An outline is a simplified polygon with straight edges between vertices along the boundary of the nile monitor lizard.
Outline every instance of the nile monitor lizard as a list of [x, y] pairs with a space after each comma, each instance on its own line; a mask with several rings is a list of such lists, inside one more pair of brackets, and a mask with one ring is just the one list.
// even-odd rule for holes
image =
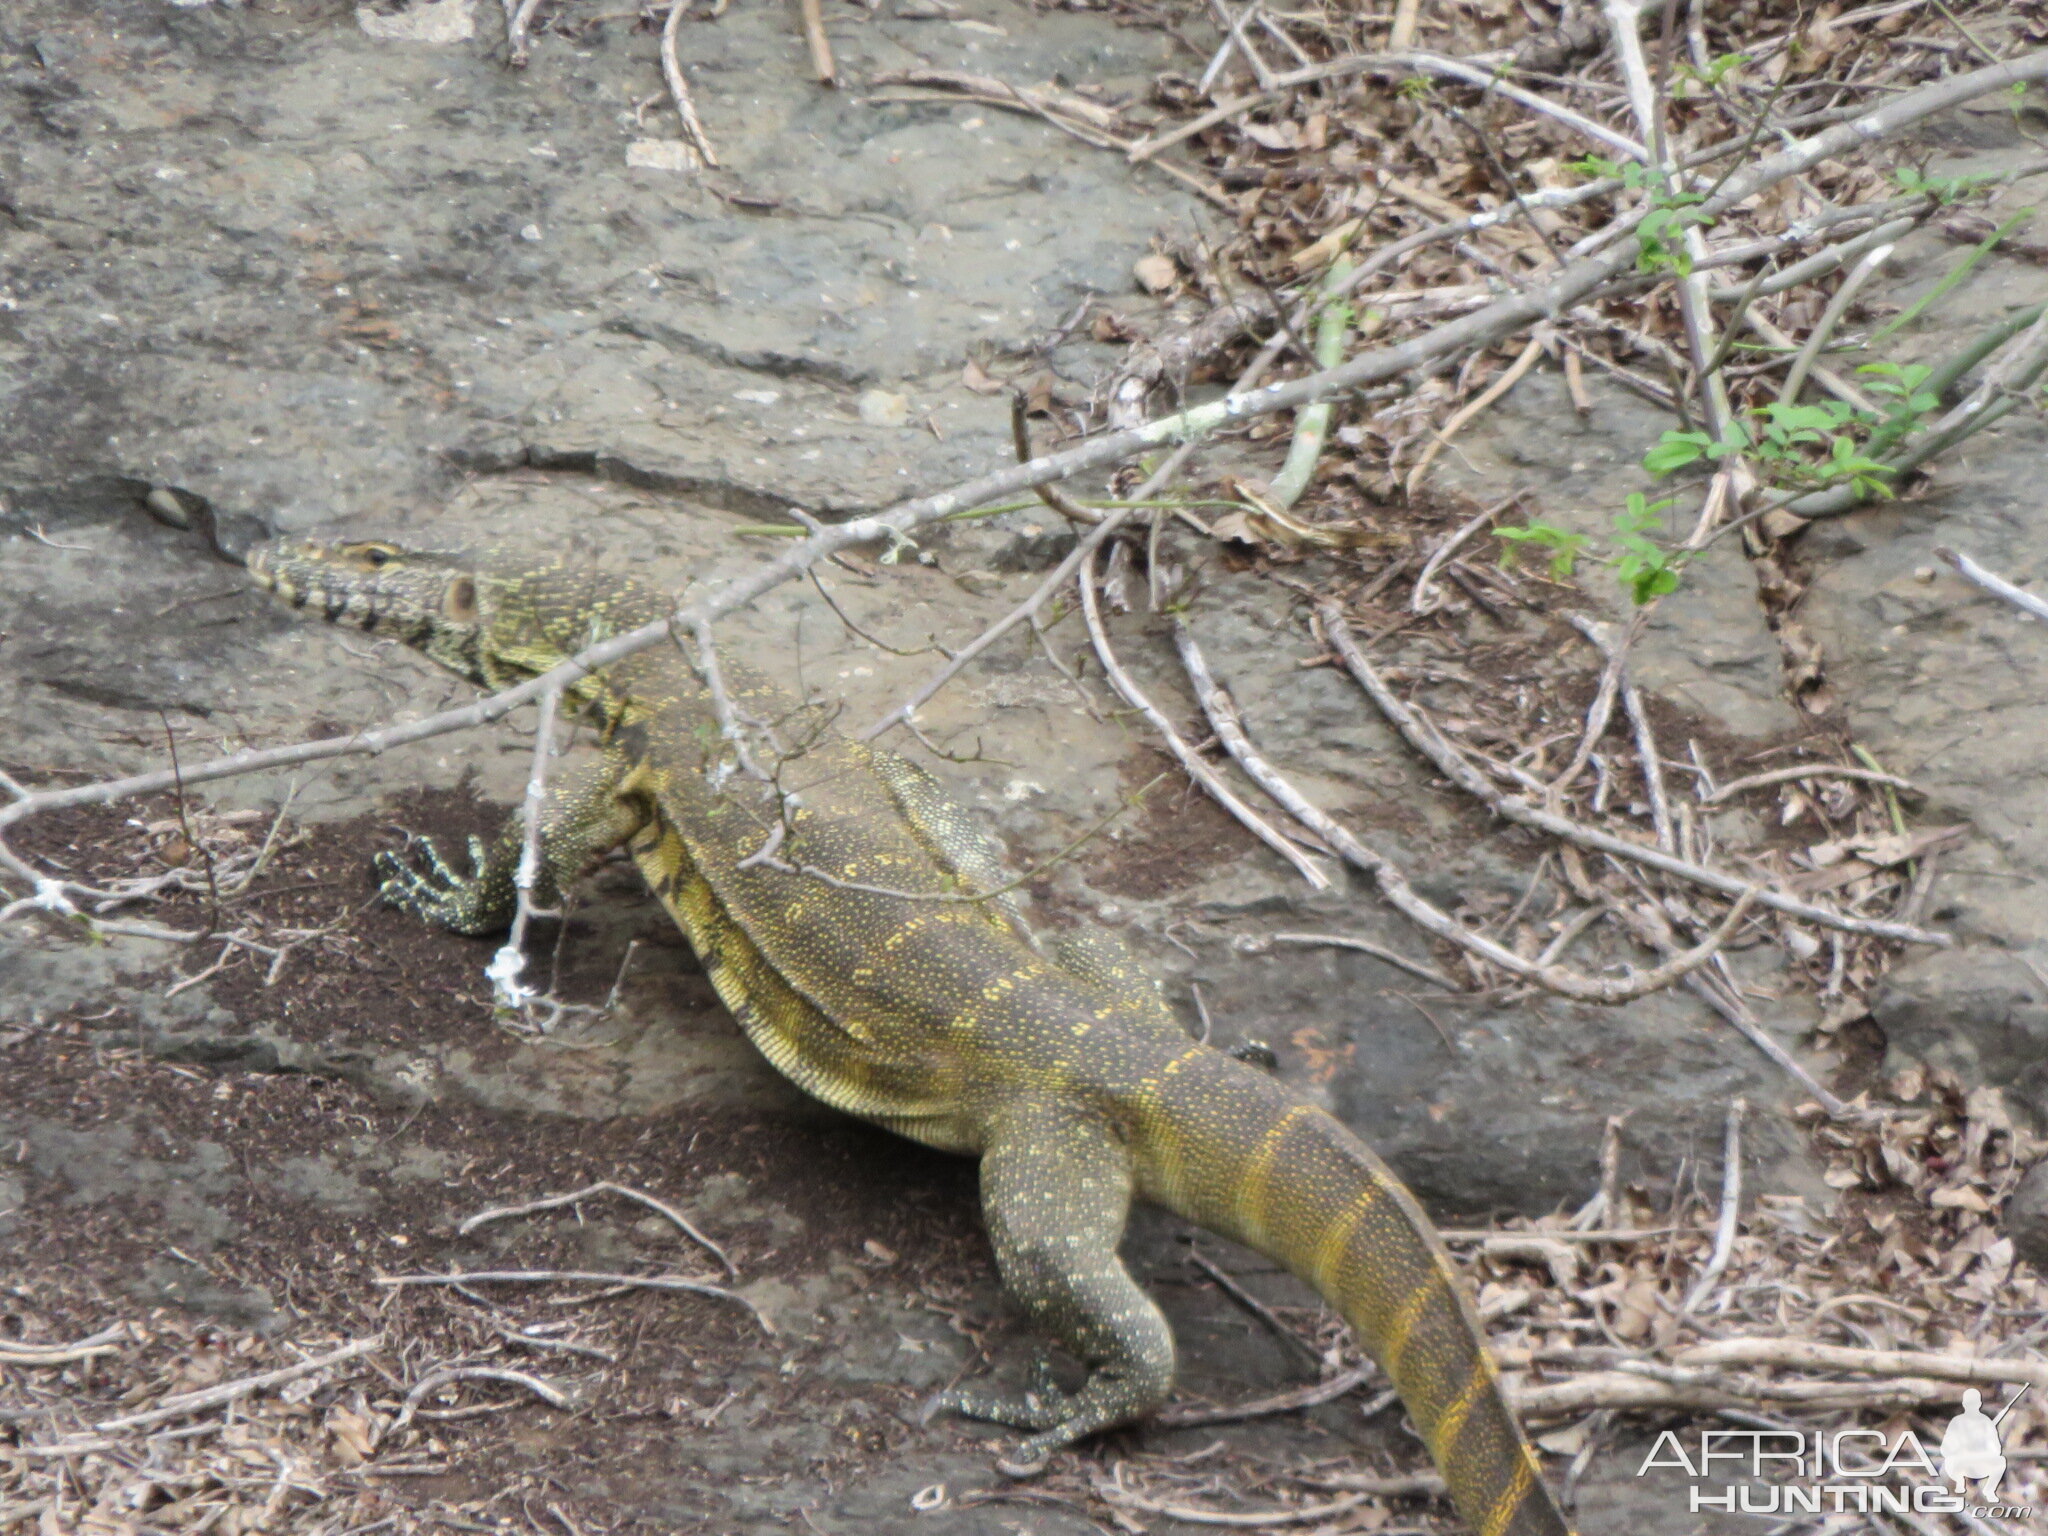
[[[1117, 939], [1087, 928], [1065, 941], [1037, 934], [1005, 898], [999, 851], [930, 775], [901, 756], [849, 741], [747, 670], [724, 667], [724, 708], [697, 659], [659, 645], [607, 666], [569, 691], [601, 731], [598, 761], [553, 783], [541, 819], [541, 902], [604, 851], [624, 844], [751, 1040], [778, 1069], [821, 1100], [931, 1146], [979, 1157], [986, 1220], [1005, 1285], [1033, 1320], [1089, 1367], [1078, 1392], [947, 1391], [934, 1405], [1031, 1431], [1006, 1470], [1031, 1471], [1055, 1449], [1158, 1408], [1172, 1388], [1176, 1351], [1166, 1321], [1117, 1256], [1131, 1198], [1140, 1195], [1271, 1257], [1317, 1287], [1386, 1370], [1442, 1471], [1460, 1514], [1485, 1536], [1555, 1536], [1567, 1530], [1506, 1401], [1472, 1308], [1428, 1220], [1400, 1180], [1344, 1125], [1257, 1070], [1190, 1039]], [[257, 580], [296, 606], [409, 644], [476, 683], [495, 690], [533, 677], [593, 643], [661, 617], [668, 605], [654, 589], [564, 564], [405, 551], [386, 544], [292, 542], [257, 549], [247, 563]], [[436, 857], [428, 875], [387, 856], [385, 892], [399, 904], [463, 933], [493, 932], [512, 918], [522, 838], [518, 821], [461, 876]]]

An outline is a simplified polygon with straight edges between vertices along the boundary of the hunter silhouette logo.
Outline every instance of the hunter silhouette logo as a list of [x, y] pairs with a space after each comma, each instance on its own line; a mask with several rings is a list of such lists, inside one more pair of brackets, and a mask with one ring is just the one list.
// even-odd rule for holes
[[1974, 1388], [1963, 1393], [1962, 1410], [1950, 1422], [1942, 1436], [1939, 1449], [1941, 1477], [1954, 1483], [1956, 1494], [1963, 1494], [1965, 1481], [1982, 1480], [1979, 1496], [1987, 1503], [1994, 1501], [2007, 1467], [1998, 1426], [2029, 1388], [2023, 1386], [1994, 1418], [1981, 1411], [1982, 1395]]

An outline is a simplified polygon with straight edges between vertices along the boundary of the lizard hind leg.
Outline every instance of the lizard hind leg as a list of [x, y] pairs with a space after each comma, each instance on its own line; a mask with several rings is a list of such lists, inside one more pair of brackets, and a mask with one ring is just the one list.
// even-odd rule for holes
[[988, 1130], [982, 1162], [982, 1189], [986, 1220], [1005, 1287], [1036, 1325], [1084, 1363], [1089, 1374], [1081, 1389], [1067, 1394], [1045, 1386], [1014, 1397], [976, 1389], [950, 1391], [934, 1401], [931, 1411], [945, 1410], [1036, 1431], [997, 1465], [1010, 1476], [1029, 1476], [1041, 1470], [1051, 1453], [1100, 1430], [1127, 1423], [1157, 1408], [1171, 1392], [1175, 1369], [1174, 1343], [1167, 1321], [1124, 1266], [1117, 1252], [1126, 1220], [1132, 1184], [1129, 1152], [1106, 1122], [1071, 1108], [1035, 1106], [1002, 1112]]

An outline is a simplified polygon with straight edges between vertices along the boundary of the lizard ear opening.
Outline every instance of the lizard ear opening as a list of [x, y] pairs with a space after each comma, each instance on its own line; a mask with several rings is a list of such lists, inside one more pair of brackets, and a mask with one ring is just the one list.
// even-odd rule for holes
[[475, 581], [471, 576], [463, 575], [451, 582], [445, 591], [442, 605], [444, 616], [457, 623], [474, 623], [478, 616]]

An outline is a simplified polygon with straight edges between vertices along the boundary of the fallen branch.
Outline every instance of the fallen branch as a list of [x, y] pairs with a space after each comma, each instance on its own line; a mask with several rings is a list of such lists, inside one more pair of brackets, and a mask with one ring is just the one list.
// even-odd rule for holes
[[1575, 1000], [1609, 1004], [1627, 1001], [1660, 990], [1713, 958], [1746, 918], [1751, 902], [1743, 900], [1702, 944], [1649, 971], [1634, 971], [1610, 980], [1587, 977], [1559, 966], [1539, 964], [1471, 930], [1418, 894], [1395, 865], [1314, 804], [1252, 749], [1228, 695], [1216, 684], [1187, 625], [1177, 621], [1175, 633], [1185, 667], [1216, 735], [1244, 771], [1286, 810], [1350, 863], [1371, 877], [1387, 904], [1427, 931], [1513, 976]]
[[733, 1303], [747, 1310], [766, 1334], [775, 1334], [774, 1325], [753, 1301], [727, 1288], [706, 1280], [674, 1275], [645, 1276], [621, 1273], [542, 1270], [516, 1270], [508, 1271], [484, 1271], [375, 1277], [374, 1284], [388, 1288], [415, 1285], [438, 1286], [444, 1285], [586, 1283], [626, 1289], [645, 1289], [701, 1295]]
[[445, 1366], [432, 1369], [410, 1389], [399, 1412], [385, 1433], [387, 1437], [410, 1425], [426, 1396], [444, 1386], [464, 1380], [488, 1380], [520, 1386], [554, 1407], [565, 1410], [574, 1407], [574, 1401], [568, 1393], [539, 1377], [503, 1367], [469, 1366]]
[[[1843, 778], [1879, 784], [1916, 793], [1918, 788], [1910, 780], [1886, 772], [1850, 765], [1822, 764], [1805, 764], [1770, 770], [1729, 782], [1696, 797], [1699, 804], [1708, 807], [1720, 805], [1742, 793], [1779, 784], [1815, 778]], [[2048, 604], [2043, 604], [2042, 617], [2048, 617]]]
[[1317, 609], [1325, 634], [1355, 678], [1407, 742], [1452, 781], [1504, 819], [1541, 831], [1577, 845], [1658, 870], [1733, 897], [1745, 897], [1786, 915], [1829, 928], [1904, 942], [1946, 947], [1953, 942], [1948, 936], [1906, 924], [1842, 914], [1583, 824], [1501, 793], [1464, 757], [1430, 730], [1398, 699], [1364, 655], [1340, 610], [1327, 602]]
[[1742, 1365], [1813, 1371], [1824, 1370], [1883, 1376], [1926, 1376], [1954, 1382], [1980, 1384], [2026, 1384], [2048, 1391], [2048, 1360], [2005, 1360], [1922, 1351], [1863, 1349], [1792, 1338], [1737, 1338], [1709, 1342], [1683, 1350], [1674, 1356], [1674, 1364], [1683, 1367]]
[[50, 1367], [119, 1352], [121, 1345], [132, 1337], [128, 1324], [115, 1324], [90, 1336], [71, 1343], [37, 1344], [30, 1341], [12, 1339], [0, 1340], [0, 1365], [31, 1367]]
[[367, 1355], [382, 1347], [382, 1337], [371, 1336], [285, 1367], [164, 1399], [148, 1410], [97, 1422], [93, 1427], [103, 1434], [148, 1427], [225, 1405], [252, 1394], [306, 1377]]
[[1181, 737], [1167, 718], [1130, 677], [1115, 655], [1100, 616], [1090, 565], [1081, 570], [1082, 611], [1098, 657], [1111, 684], [1130, 706], [1143, 714], [1183, 768], [1218, 804], [1276, 853], [1288, 861], [1315, 890], [1330, 889], [1332, 882], [1322, 868], [1293, 842], [1250, 807]]
[[688, 7], [688, 0], [672, 0], [660, 37], [659, 54], [663, 77], [677, 112], [686, 141], [702, 167], [717, 168], [719, 162], [696, 111], [688, 83], [680, 65], [677, 49], [677, 35], [680, 23]]
[[1756, 1411], [1775, 1406], [1795, 1406], [1817, 1410], [1895, 1411], [1937, 1405], [1953, 1408], [1955, 1397], [1952, 1383], [1910, 1378], [1869, 1386], [1824, 1382], [1775, 1380], [1699, 1373], [1699, 1380], [1669, 1381], [1630, 1371], [1592, 1373], [1562, 1382], [1531, 1384], [1510, 1375], [1506, 1380], [1508, 1400], [1519, 1416], [1532, 1419], [1570, 1417], [1599, 1409], [1736, 1410]]
[[1377, 1366], [1366, 1360], [1322, 1381], [1303, 1387], [1238, 1404], [1209, 1407], [1187, 1406], [1166, 1409], [1155, 1415], [1150, 1422], [1169, 1428], [1194, 1427], [1274, 1415], [1320, 1405], [1342, 1396], [1371, 1380], [1378, 1372]]
[[[672, 624], [707, 620], [737, 610], [835, 552], [878, 539], [900, 540], [916, 527], [1164, 445], [1199, 439], [1220, 426], [1304, 405], [1331, 394], [1381, 383], [1506, 337], [1611, 287], [1636, 287], [1651, 279], [1632, 273], [1638, 242], [1624, 237], [1600, 255], [1572, 261], [1545, 281], [1396, 345], [1363, 352], [1336, 368], [1245, 391], [903, 502], [882, 513], [819, 529], [780, 558], [741, 574], [676, 613], [588, 648], [545, 674], [462, 707], [374, 731], [231, 754], [199, 764], [28, 794], [0, 808], [0, 830], [30, 815], [73, 805], [96, 804], [308, 761], [368, 754], [497, 720], [542, 693], [669, 637]], [[1767, 188], [1851, 149], [1888, 138], [1921, 120], [1987, 93], [2048, 78], [2048, 49], [1902, 92], [1884, 105], [1805, 138], [1733, 175], [1695, 213], [1703, 219], [1715, 217]], [[29, 874], [38, 906], [72, 916], [63, 882]], [[1909, 942], [1942, 944], [1942, 937], [1907, 928]], [[1623, 857], [1641, 856], [1622, 843]], [[1845, 920], [1826, 913], [1830, 927]]]
[[2048, 620], [2048, 601], [2025, 591], [1967, 556], [1944, 546], [1937, 546], [1934, 553], [1968, 580], [2018, 609], [2038, 619]]
[[737, 1267], [724, 1249], [695, 1226], [673, 1206], [646, 1192], [610, 1181], [601, 1181], [578, 1190], [563, 1194], [543, 1197], [520, 1205], [486, 1209], [465, 1219], [456, 1229], [458, 1235], [465, 1235], [487, 1224], [571, 1205], [600, 1194], [611, 1193], [639, 1203], [659, 1213], [695, 1242], [712, 1254], [733, 1278], [739, 1277]]
[[1681, 1319], [1696, 1311], [1716, 1286], [1730, 1259], [1738, 1226], [1742, 1187], [1742, 1125], [1747, 1109], [1746, 1101], [1739, 1096], [1730, 1103], [1725, 1122], [1723, 1177], [1720, 1204], [1713, 1245], [1708, 1262], [1682, 1304], [1679, 1313]]

